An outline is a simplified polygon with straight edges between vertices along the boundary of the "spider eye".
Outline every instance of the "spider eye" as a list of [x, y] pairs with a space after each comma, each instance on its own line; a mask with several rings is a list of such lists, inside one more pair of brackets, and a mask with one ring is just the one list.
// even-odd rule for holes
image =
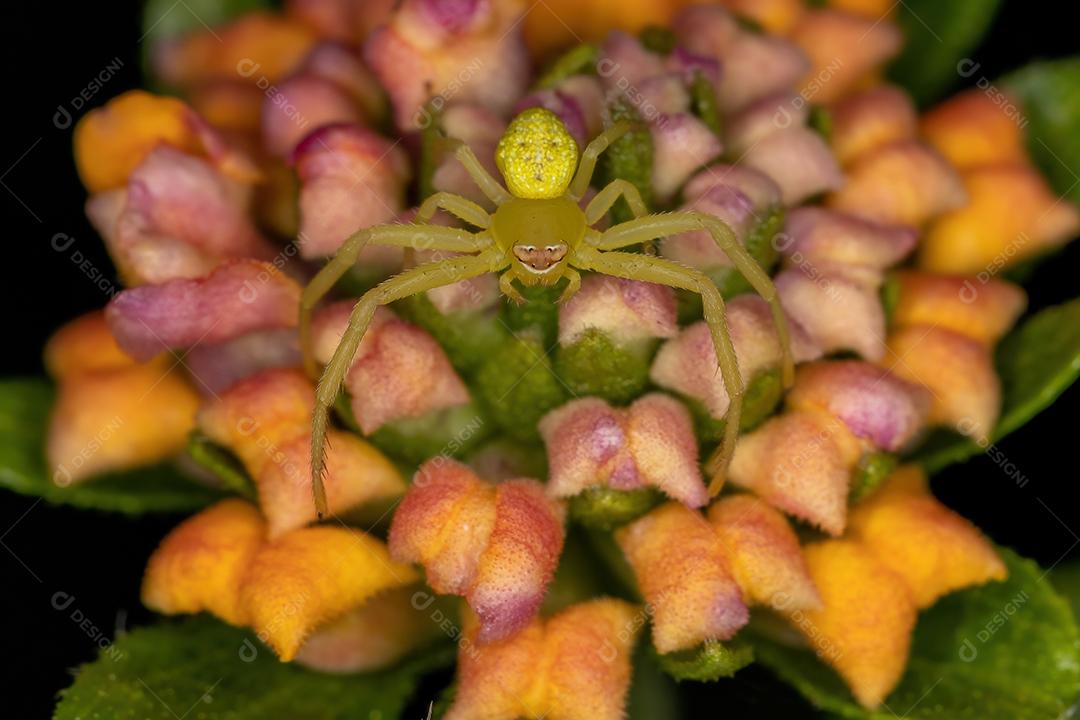
[[526, 252], [531, 253], [535, 252], [536, 248], [535, 246], [531, 245], [526, 245], [521, 248]]
[[554, 254], [558, 252], [562, 247], [558, 245], [549, 245], [544, 248], [548, 254]]

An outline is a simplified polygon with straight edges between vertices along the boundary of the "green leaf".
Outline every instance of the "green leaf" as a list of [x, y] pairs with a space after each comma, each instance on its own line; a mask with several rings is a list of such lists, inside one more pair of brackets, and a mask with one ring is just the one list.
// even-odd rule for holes
[[667, 673], [678, 680], [690, 680], [704, 682], [712, 682], [722, 678], [731, 677], [739, 670], [753, 662], [754, 651], [751, 645], [741, 642], [724, 643], [714, 640], [708, 640], [697, 647], [689, 650], [665, 654], [657, 656], [660, 667]]
[[454, 648], [440, 647], [383, 672], [359, 675], [337, 675], [317, 673], [279, 660], [250, 633], [201, 615], [178, 622], [133, 630], [102, 651], [97, 660], [80, 668], [73, 685], [63, 691], [53, 720], [104, 718], [111, 720], [174, 720], [180, 716], [205, 720], [235, 720], [277, 718], [301, 718], [309, 720], [399, 719], [424, 673], [451, 665]]
[[[1050, 404], [1075, 381], [1080, 372], [1080, 297], [1064, 304], [1048, 308], [1032, 316], [1007, 335], [999, 345], [996, 354], [997, 371], [1002, 383], [1003, 398], [1001, 415], [991, 437], [992, 442], [996, 442], [1021, 426]], [[954, 434], [940, 434], [929, 439], [914, 455], [931, 473], [952, 463], [964, 460], [983, 451], [977, 443]]]
[[1000, 0], [906, 0], [897, 5], [897, 20], [905, 39], [904, 47], [888, 71], [890, 78], [907, 89], [921, 106], [939, 98], [962, 77], [957, 64], [970, 55], [991, 24], [1000, 5]]
[[952, 594], [921, 614], [916, 627], [907, 672], [881, 709], [872, 712], [858, 706], [838, 676], [807, 650], [787, 647], [759, 638], [754, 643], [757, 658], [806, 696], [815, 706], [839, 716], [859, 720], [895, 720], [898, 714], [909, 720], [1039, 720], [1060, 717], [1080, 692], [1080, 638], [1069, 605], [1055, 592], [1036, 563], [1023, 559], [1008, 549], [999, 549], [1010, 571], [1009, 579]]
[[1080, 58], [1033, 63], [1007, 76], [1002, 83], [1021, 103], [1030, 153], [1056, 190], [1074, 202], [1080, 202], [1080, 188], [1074, 168], [1080, 168], [1080, 135], [1076, 132], [1080, 123]]
[[[750, 381], [745, 388], [740, 426], [741, 432], [749, 432], [770, 416], [779, 404], [783, 396], [783, 386], [778, 368], [761, 372]], [[723, 437], [726, 424], [725, 418], [715, 419], [698, 399], [691, 398], [683, 398], [691, 412], [697, 436], [704, 442], [715, 441]]]
[[193, 31], [197, 31], [223, 24], [240, 15], [260, 9], [271, 9], [275, 3], [265, 0], [179, 0], [147, 0], [143, 9], [141, 28], [142, 63], [145, 76], [154, 84], [152, 58], [155, 46], [162, 41]]
[[185, 476], [174, 465], [166, 464], [105, 474], [64, 488], [55, 484], [47, 467], [44, 451], [49, 413], [54, 400], [54, 388], [43, 379], [0, 379], [0, 486], [24, 494], [40, 497], [53, 503], [132, 514], [151, 512], [185, 512], [201, 508], [221, 498], [222, 492], [198, 484]]
[[647, 639], [639, 640], [633, 659], [632, 681], [629, 693], [627, 715], [629, 720], [671, 720], [685, 717], [677, 684], [671, 677], [662, 671]]
[[211, 473], [220, 480], [223, 487], [252, 500], [257, 497], [254, 485], [239, 459], [225, 448], [213, 442], [210, 438], [198, 431], [194, 431], [189, 435], [187, 451], [194, 462]]

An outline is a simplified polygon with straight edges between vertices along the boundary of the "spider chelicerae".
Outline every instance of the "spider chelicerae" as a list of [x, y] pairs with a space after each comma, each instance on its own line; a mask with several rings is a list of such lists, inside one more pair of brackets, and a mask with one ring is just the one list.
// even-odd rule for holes
[[[316, 305], [357, 261], [360, 253], [369, 244], [462, 253], [405, 270], [368, 291], [355, 303], [345, 332], [319, 380], [311, 441], [311, 472], [316, 505], [320, 518], [328, 512], [323, 478], [328, 419], [350, 365], [377, 307], [426, 291], [491, 272], [500, 273], [499, 288], [511, 301], [525, 302], [514, 284], [553, 286], [565, 278], [569, 281], [559, 301], [565, 301], [581, 287], [581, 270], [697, 292], [702, 298], [704, 319], [710, 329], [723, 382], [730, 399], [722, 442], [706, 465], [713, 474], [709, 492], [718, 493], [739, 432], [743, 385], [725, 316], [724, 299], [714, 283], [703, 272], [651, 254], [619, 250], [694, 230], [707, 230], [743, 276], [770, 305], [782, 351], [782, 376], [785, 386], [792, 384], [794, 368], [786, 319], [771, 279], [737, 240], [729, 225], [710, 215], [689, 211], [649, 214], [637, 187], [625, 179], [613, 179], [582, 209], [579, 202], [588, 189], [600, 154], [631, 128], [628, 122], [615, 123], [591, 141], [580, 155], [575, 141], [557, 115], [545, 109], [532, 107], [513, 119], [496, 148], [496, 162], [507, 184], [506, 189], [484, 168], [467, 144], [450, 140], [454, 154], [496, 209], [490, 215], [481, 205], [453, 193], [435, 192], [422, 203], [413, 223], [379, 225], [356, 231], [306, 287], [301, 302], [300, 332], [306, 368], [314, 376], [317, 371], [312, 353], [311, 316]], [[621, 196], [635, 217], [602, 231], [595, 228]], [[440, 209], [479, 229], [475, 231], [428, 224]]]

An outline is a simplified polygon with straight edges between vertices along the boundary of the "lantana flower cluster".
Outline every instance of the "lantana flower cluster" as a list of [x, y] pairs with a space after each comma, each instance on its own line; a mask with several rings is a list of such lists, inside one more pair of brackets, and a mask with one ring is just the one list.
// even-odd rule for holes
[[[447, 636], [420, 603], [437, 594], [455, 625], [460, 661], [448, 718], [621, 718], [637, 643], [649, 643], [663, 659], [715, 676], [735, 672], [748, 633], [781, 627], [780, 637], [812, 647], [868, 709], [879, 706], [903, 675], [917, 614], [949, 592], [1005, 578], [1006, 567], [981, 531], [935, 500], [919, 467], [898, 460], [940, 426], [986, 444], [1001, 410], [993, 348], [1025, 308], [1025, 294], [999, 271], [1069, 240], [1080, 228], [1080, 212], [1054, 194], [1026, 156], [1021, 128], [980, 91], [964, 93], [920, 116], [904, 91], [882, 80], [881, 69], [903, 42], [883, 3], [732, 2], [681, 9], [667, 29], [604, 32], [545, 67], [559, 29], [523, 20], [518, 0], [290, 1], [280, 14], [250, 13], [216, 29], [177, 36], [155, 47], [154, 68], [176, 95], [129, 91], [83, 117], [75, 133], [75, 160], [89, 195], [86, 207], [126, 286], [102, 311], [75, 320], [52, 337], [45, 358], [58, 390], [47, 449], [57, 484], [91, 483], [102, 473], [175, 460], [210, 484], [222, 481], [185, 455], [192, 437], [231, 458], [246, 487], [178, 525], [150, 558], [142, 586], [145, 605], [164, 614], [205, 612], [254, 632], [282, 659], [331, 673], [381, 669]], [[706, 232], [684, 233], [643, 249], [705, 272], [723, 290], [747, 402], [726, 486], [710, 488], [706, 459], [721, 437], [730, 401], [699, 304], [670, 288], [590, 274], [565, 304], [554, 293], [530, 292], [524, 305], [507, 304], [493, 275], [451, 285], [380, 309], [352, 362], [330, 436], [325, 479], [330, 519], [316, 518], [309, 465], [315, 383], [303, 372], [297, 324], [302, 287], [352, 232], [385, 222], [410, 223], [419, 200], [437, 190], [457, 193], [492, 208], [442, 142], [445, 136], [466, 142], [495, 177], [494, 148], [514, 114], [539, 105], [557, 114], [581, 148], [615, 118], [633, 120], [633, 132], [609, 151], [601, 173], [637, 184], [651, 210], [692, 209], [722, 219], [772, 276], [790, 326], [797, 377], [787, 392], [779, 381], [781, 349], [765, 300], [751, 293]], [[316, 361], [329, 361], [360, 290], [439, 253], [372, 247], [317, 313], [311, 340]], [[562, 569], [580, 526], [597, 545], [587, 557], [624, 581], [596, 597]], [[72, 462], [93, 441], [92, 458]]]

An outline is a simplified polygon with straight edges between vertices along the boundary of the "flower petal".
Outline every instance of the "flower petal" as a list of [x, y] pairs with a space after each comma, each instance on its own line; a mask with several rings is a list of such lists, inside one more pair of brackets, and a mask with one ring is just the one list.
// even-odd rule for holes
[[963, 206], [967, 200], [967, 194], [956, 172], [940, 155], [916, 139], [889, 143], [861, 156], [850, 166], [845, 186], [828, 197], [826, 204], [830, 207], [881, 223], [919, 227], [934, 217]]
[[790, 242], [782, 251], [792, 265], [800, 265], [808, 261], [821, 270], [834, 265], [852, 268], [885, 269], [900, 262], [916, 247], [917, 233], [909, 228], [875, 223], [853, 216], [815, 206], [804, 206], [792, 210], [788, 213], [785, 230]]
[[144, 360], [166, 351], [185, 348], [204, 342], [217, 343], [254, 331], [296, 326], [300, 291], [298, 284], [269, 263], [246, 260], [224, 263], [204, 278], [195, 280], [177, 279], [159, 285], [130, 288], [117, 295], [106, 308], [106, 317], [119, 346], [136, 360]]
[[750, 619], [742, 597], [742, 591], [734, 579], [731, 559], [722, 540], [700, 514], [679, 503], [667, 503], [615, 532], [616, 539], [636, 577], [638, 585], [651, 613], [654, 645], [660, 654], [689, 649], [707, 640], [728, 640]]
[[562, 508], [546, 497], [543, 486], [532, 480], [510, 480], [497, 485], [495, 489], [495, 523], [476, 570], [476, 574], [466, 596], [468, 603], [480, 620], [479, 642], [484, 643], [505, 638], [529, 624], [538, 611], [548, 585], [552, 581], [562, 549], [564, 537]]
[[[1027, 157], [1022, 129], [1022, 117], [1017, 105], [1005, 95], [995, 98], [983, 90], [975, 88], [952, 97], [925, 113], [920, 120], [921, 133], [948, 161], [961, 170], [996, 164], [1012, 165], [1026, 163]], [[1014, 114], [1009, 114], [1010, 107]]]
[[587, 397], [574, 400], [547, 414], [540, 422], [540, 431], [547, 448], [549, 465], [549, 490], [557, 497], [571, 497], [592, 486], [602, 485], [621, 490], [630, 490], [648, 486], [656, 487], [674, 499], [695, 507], [705, 504], [707, 496], [698, 464], [697, 446], [689, 413], [677, 400], [655, 393], [638, 398], [628, 409], [613, 408], [598, 398]]
[[846, 275], [847, 270], [821, 269], [811, 262], [801, 266], [784, 270], [773, 279], [784, 308], [790, 318], [803, 327], [814, 343], [827, 353], [843, 350], [850, 350], [869, 360], [879, 360], [885, 352], [885, 319], [876, 284], [867, 284], [864, 278], [851, 278]]
[[197, 394], [182, 373], [165, 362], [153, 362], [128, 367], [79, 373], [62, 380], [50, 415], [46, 453], [54, 484], [64, 487], [102, 473], [153, 464], [174, 457], [184, 449], [188, 434], [193, 428], [199, 400]]
[[929, 417], [931, 423], [951, 426], [959, 432], [978, 441], [986, 442], [998, 416], [1001, 399], [1000, 383], [995, 370], [990, 349], [976, 340], [948, 329], [931, 325], [911, 325], [893, 330], [888, 339], [889, 354], [881, 361], [894, 374], [929, 391], [932, 398]]
[[673, 337], [677, 332], [675, 295], [670, 287], [606, 276], [592, 275], [584, 279], [579, 291], [559, 308], [559, 344], [565, 346], [570, 345], [589, 329], [599, 329], [620, 345], [655, 338]]
[[[410, 173], [405, 153], [394, 144], [372, 131], [355, 125], [333, 125], [314, 130], [296, 148], [292, 157], [300, 180], [300, 254], [306, 260], [332, 255], [350, 235], [360, 229], [391, 221], [404, 207], [404, 187]], [[401, 268], [402, 249], [372, 247], [364, 250], [360, 257], [362, 263], [390, 271]]]
[[676, 113], [669, 115], [660, 115], [650, 126], [653, 143], [652, 187], [657, 198], [667, 200], [700, 168], [719, 157], [723, 148], [719, 138], [699, 119], [688, 113]]
[[405, 0], [395, 10], [388, 24], [375, 30], [364, 45], [365, 59], [389, 93], [395, 110], [396, 123], [401, 130], [414, 130], [422, 123], [421, 106], [434, 94], [439, 97], [453, 95], [455, 100], [477, 103], [505, 116], [525, 90], [528, 79], [528, 56], [524, 45], [520, 40], [520, 16], [523, 8], [520, 3], [496, 0], [487, 2], [448, 0]]
[[788, 206], [797, 205], [814, 195], [840, 188], [844, 183], [844, 178], [830, 150], [820, 134], [805, 127], [793, 125], [770, 133], [745, 151], [740, 162], [767, 175], [780, 186], [782, 202]]
[[902, 89], [889, 85], [881, 85], [848, 97], [831, 108], [832, 125], [830, 143], [839, 162], [846, 166], [861, 156], [877, 148], [897, 141], [915, 138], [919, 130], [917, 113], [911, 98]]
[[728, 495], [709, 507], [708, 518], [732, 562], [733, 570], [746, 602], [784, 610], [803, 610], [821, 607], [821, 601], [809, 573], [797, 536], [784, 516], [764, 502], [749, 494]]
[[260, 637], [272, 647], [283, 661], [292, 661], [308, 636], [317, 628], [340, 617], [385, 590], [407, 586], [419, 580], [417, 573], [408, 566], [394, 562], [381, 541], [358, 530], [343, 527], [315, 526], [295, 530], [262, 546], [254, 557], [241, 586], [242, 603], [249, 609], [253, 626]]
[[[683, 329], [677, 337], [664, 343], [655, 358], [649, 376], [656, 384], [701, 402], [713, 418], [723, 418], [729, 406], [728, 394], [718, 367], [711, 333], [704, 322], [698, 322]], [[743, 381], [747, 384], [765, 370], [780, 366], [781, 350], [770, 311], [766, 302], [759, 297], [747, 294], [733, 299], [727, 306], [727, 318]], [[790, 323], [793, 356], [797, 363], [819, 358], [822, 353], [797, 323]]]
[[830, 540], [805, 546], [804, 553], [813, 580], [821, 596], [823, 608], [819, 610], [792, 611], [788, 620], [807, 637], [817, 654], [841, 675], [860, 704], [869, 709], [878, 707], [899, 681], [906, 666], [917, 610], [904, 581], [858, 543], [845, 540]]
[[255, 227], [249, 215], [249, 188], [229, 178], [204, 159], [163, 144], [148, 152], [140, 163], [132, 169], [125, 188], [95, 195], [88, 201], [87, 212], [128, 284], [159, 283], [176, 278], [193, 278], [205, 274], [221, 261], [230, 258], [274, 258], [275, 250]]
[[418, 585], [381, 592], [355, 609], [314, 631], [306, 640], [296, 656], [296, 663], [321, 672], [332, 673], [353, 673], [368, 672], [389, 667], [417, 649], [435, 640], [442, 632], [442, 626], [429, 615], [419, 611], [413, 603], [418, 591]]
[[937, 501], [929, 490], [925, 476], [918, 466], [908, 465], [899, 469], [866, 499], [854, 507], [850, 517], [850, 536], [858, 540], [907, 584], [918, 608], [927, 608], [944, 595], [963, 588], [1007, 578], [1007, 569], [991, 544], [975, 526]]
[[60, 380], [88, 372], [118, 369], [133, 366], [134, 362], [117, 344], [105, 320], [104, 313], [99, 310], [87, 313], [67, 322], [48, 339], [44, 351], [44, 365], [49, 375], [55, 379]]
[[390, 548], [395, 559], [423, 564], [428, 582], [439, 593], [464, 595], [481, 622], [478, 636], [482, 642], [496, 642], [524, 628], [535, 616], [558, 561], [563, 541], [563, 509], [545, 496], [541, 485], [531, 480], [512, 480], [493, 486], [480, 479], [467, 466], [445, 458], [437, 458], [420, 466], [415, 482], [396, 511], [390, 531]]
[[1080, 210], [1073, 204], [1058, 198], [1041, 175], [1033, 168], [1021, 165], [995, 165], [968, 171], [963, 178], [969, 203], [945, 214], [931, 225], [921, 243], [917, 265], [933, 272], [973, 274], [996, 268], [1008, 267], [1024, 259], [1043, 254], [1075, 237], [1080, 228]]
[[167, 535], [149, 559], [142, 582], [142, 602], [152, 610], [166, 614], [209, 612], [230, 624], [244, 626], [250, 622], [249, 613], [240, 596], [241, 582], [251, 562], [265, 538], [265, 525], [258, 511], [253, 505], [238, 499], [229, 499], [220, 502], [185, 520]]
[[479, 645], [475, 644], [478, 623], [474, 619], [466, 624], [466, 637], [459, 654], [458, 685], [453, 704], [445, 716], [447, 720], [470, 720], [481, 717], [487, 720], [515, 720], [519, 717], [554, 720], [621, 720], [624, 716], [631, 675], [630, 657], [640, 623], [635, 623], [635, 608], [624, 601], [612, 599], [597, 599], [571, 606], [545, 621], [537, 619], [520, 632], [503, 641]]
[[842, 534], [846, 523], [848, 488], [851, 472], [863, 452], [859, 441], [841, 422], [822, 412], [802, 411], [789, 411], [773, 418], [751, 433], [742, 437], [737, 445], [729, 470], [729, 476], [733, 484], [750, 490], [774, 507], [816, 526], [833, 536]]
[[899, 299], [892, 312], [892, 322], [897, 326], [922, 324], [934, 325], [967, 335], [988, 345], [995, 343], [1011, 328], [1026, 306], [1026, 295], [1022, 288], [1009, 282], [994, 278], [950, 276], [914, 271], [901, 271], [895, 275], [899, 283]]
[[[357, 422], [364, 434], [370, 434], [386, 424], [404, 418], [416, 418], [441, 409], [467, 404], [470, 400], [469, 392], [451, 365], [440, 345], [423, 329], [399, 319], [388, 310], [380, 308], [361, 342], [346, 379], [352, 409]], [[316, 316], [313, 334], [317, 358], [322, 362], [328, 362], [347, 326], [353, 303], [346, 301], [329, 306]]]
[[812, 363], [799, 368], [795, 384], [787, 398], [788, 406], [795, 409], [820, 409], [843, 421], [855, 436], [869, 441], [878, 449], [896, 452], [908, 445], [922, 429], [925, 423], [930, 401], [930, 395], [919, 386], [910, 384], [878, 366], [857, 360]]
[[846, 96], [875, 71], [899, 53], [903, 44], [903, 36], [898, 26], [883, 17], [865, 17], [833, 9], [809, 10], [802, 15], [792, 32], [791, 38], [810, 58], [811, 70], [804, 82], [802, 93], [819, 103], [828, 103]]

